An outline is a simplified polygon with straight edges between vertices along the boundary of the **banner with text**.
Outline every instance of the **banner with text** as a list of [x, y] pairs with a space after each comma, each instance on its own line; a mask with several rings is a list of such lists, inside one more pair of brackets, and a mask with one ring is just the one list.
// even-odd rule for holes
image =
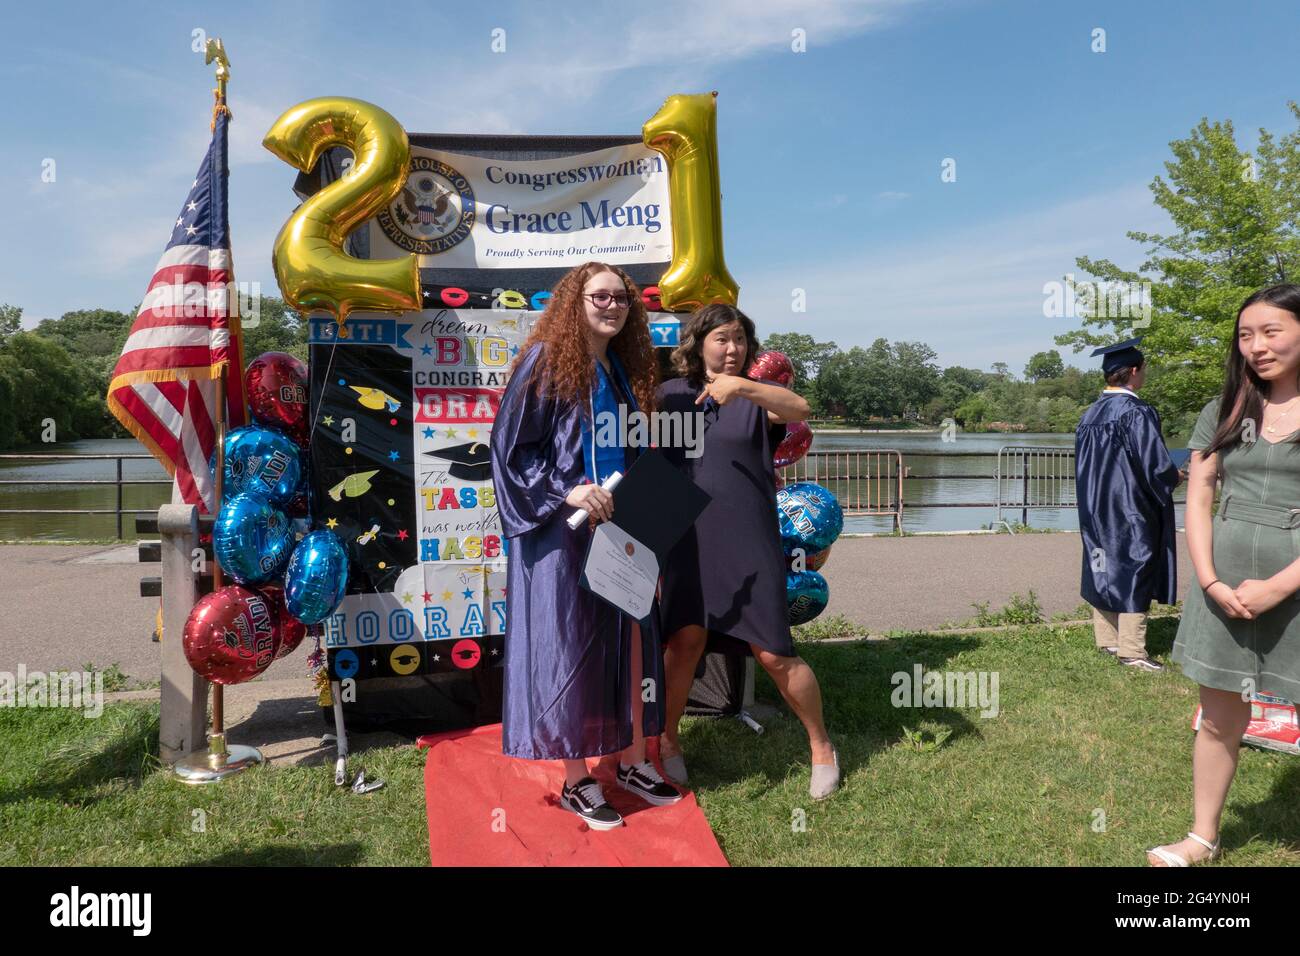
[[592, 259], [620, 265], [671, 260], [671, 232], [667, 167], [661, 154], [638, 143], [551, 159], [535, 160], [488, 158], [412, 146], [409, 179], [395, 201], [371, 221], [369, 239], [371, 258], [394, 258], [414, 251], [422, 269], [570, 267]]

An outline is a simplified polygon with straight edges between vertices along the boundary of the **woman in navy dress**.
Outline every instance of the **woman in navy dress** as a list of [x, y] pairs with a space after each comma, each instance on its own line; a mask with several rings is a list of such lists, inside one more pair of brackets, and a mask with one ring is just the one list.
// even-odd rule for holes
[[704, 413], [703, 454], [693, 458], [677, 447], [664, 453], [712, 497], [710, 503], [667, 560], [663, 575], [666, 694], [666, 722], [659, 749], [667, 775], [680, 784], [688, 779], [678, 737], [678, 724], [686, 705], [693, 676], [711, 631], [745, 642], [808, 731], [813, 767], [809, 794], [821, 800], [839, 785], [838, 759], [824, 726], [820, 688], [811, 667], [797, 655], [791, 636], [786, 601], [786, 560], [781, 546], [775, 496], [774, 450], [785, 435], [785, 423], [808, 418], [808, 402], [787, 388], [751, 380], [745, 375], [758, 353], [753, 322], [738, 309], [721, 303], [703, 307], [688, 319], [672, 361], [681, 377], [664, 383], [657, 394], [662, 412]]
[[[509, 540], [503, 714], [503, 752], [521, 758], [563, 760], [566, 778], [560, 804], [600, 830], [623, 823], [588, 770], [585, 758], [621, 752], [618, 783], [656, 806], [681, 799], [645, 757], [645, 735], [658, 734], [663, 725], [663, 694], [653, 693], [643, 705], [642, 678], [655, 689], [664, 686], [656, 606], [645, 630], [578, 584], [593, 525], [613, 516], [612, 495], [599, 486], [613, 470], [625, 472], [639, 450], [606, 443], [609, 430], [594, 427], [621, 404], [648, 412], [654, 409], [657, 369], [640, 291], [621, 269], [591, 261], [572, 270], [555, 286], [551, 300], [516, 360], [492, 427], [490, 443], [495, 493], [504, 535]], [[576, 508], [587, 511], [591, 519], [572, 531], [566, 521]]]

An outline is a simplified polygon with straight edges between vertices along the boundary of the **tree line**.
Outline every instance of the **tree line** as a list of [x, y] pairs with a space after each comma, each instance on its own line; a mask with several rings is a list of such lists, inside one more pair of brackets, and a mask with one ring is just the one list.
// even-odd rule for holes
[[1032, 356], [1018, 379], [1006, 363], [995, 363], [989, 372], [955, 365], [940, 369], [934, 350], [924, 343], [877, 339], [869, 346], [840, 350], [834, 342], [818, 342], [810, 335], [792, 332], [768, 335], [762, 346], [788, 355], [796, 373], [793, 386], [813, 407], [814, 417], [861, 425], [896, 422], [941, 426], [950, 419], [968, 431], [1011, 428], [1033, 431], [1072, 431], [1103, 385], [1101, 372], [1067, 367], [1055, 348]]
[[[109, 412], [105, 399], [111, 375], [128, 336], [136, 313], [101, 309], [86, 309], [67, 312], [56, 319], [43, 319], [32, 330], [21, 330], [22, 307], [0, 304], [0, 451], [43, 445], [51, 422], [56, 442], [98, 438], [126, 438], [130, 436]], [[286, 351], [306, 360], [306, 323], [278, 298], [263, 298], [258, 322], [244, 329], [245, 360], [267, 351]]]

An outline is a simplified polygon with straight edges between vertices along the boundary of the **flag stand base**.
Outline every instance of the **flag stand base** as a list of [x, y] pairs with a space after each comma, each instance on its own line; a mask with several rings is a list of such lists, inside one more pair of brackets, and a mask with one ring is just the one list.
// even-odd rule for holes
[[205, 750], [196, 752], [176, 763], [173, 767], [175, 774], [183, 783], [195, 785], [218, 783], [249, 768], [264, 763], [264, 758], [256, 748], [242, 745], [226, 745], [223, 734], [213, 734], [209, 739], [209, 747]]

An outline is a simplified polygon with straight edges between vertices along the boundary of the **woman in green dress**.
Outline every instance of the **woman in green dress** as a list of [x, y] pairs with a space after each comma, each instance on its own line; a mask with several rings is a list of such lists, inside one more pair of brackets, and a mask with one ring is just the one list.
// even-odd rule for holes
[[[1300, 701], [1300, 494], [1300, 285], [1284, 284], [1252, 293], [1238, 312], [1222, 396], [1203, 407], [1188, 447], [1193, 448], [1185, 516], [1188, 546], [1199, 587], [1189, 588], [1172, 655], [1186, 676], [1200, 684], [1201, 721], [1193, 749], [1194, 820], [1187, 839], [1147, 851], [1152, 866], [1185, 866], [1218, 856], [1220, 817], [1236, 770], [1241, 739], [1250, 718], [1250, 694], [1257, 691]], [[1217, 479], [1223, 484], [1218, 512], [1211, 516]]]

